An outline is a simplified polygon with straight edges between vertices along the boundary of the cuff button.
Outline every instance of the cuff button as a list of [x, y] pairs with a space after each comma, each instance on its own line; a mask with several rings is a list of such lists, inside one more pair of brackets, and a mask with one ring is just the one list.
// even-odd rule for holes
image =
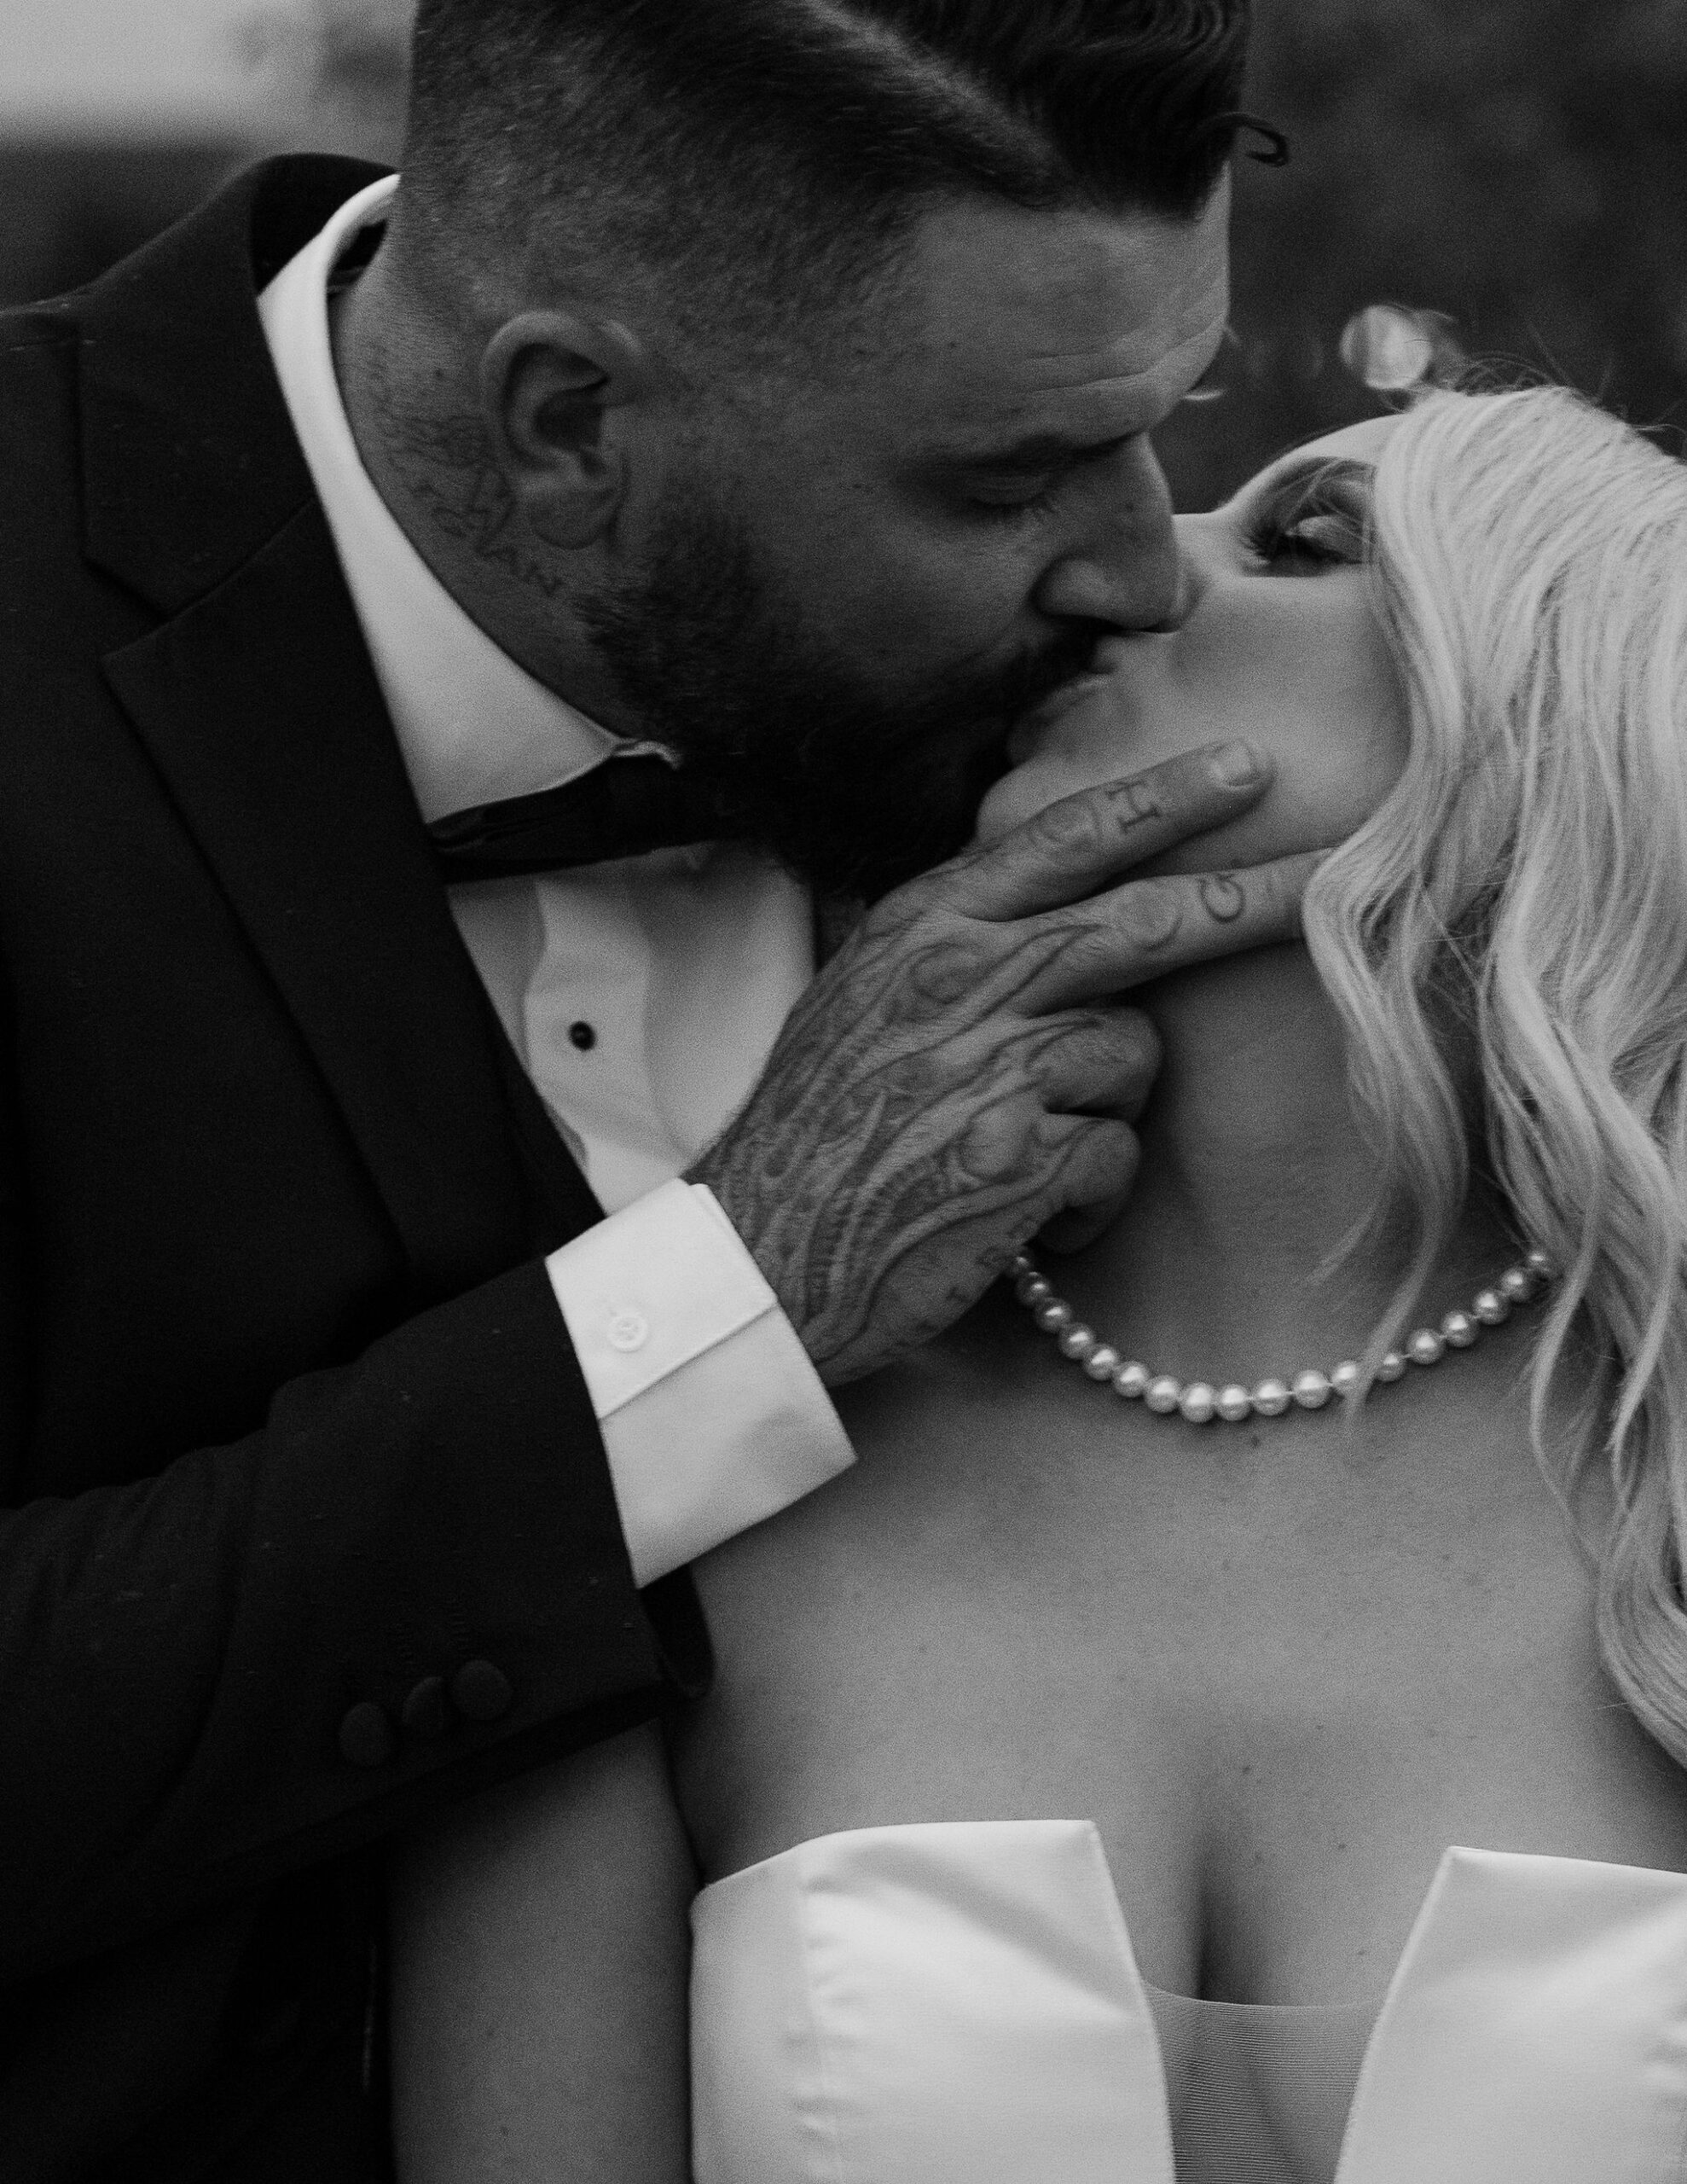
[[342, 1757], [352, 1765], [372, 1769], [386, 1764], [396, 1755], [397, 1741], [393, 1728], [383, 1709], [373, 1701], [363, 1702], [351, 1707], [342, 1718], [337, 1740]]
[[432, 1739], [442, 1734], [449, 1725], [450, 1711], [443, 1677], [433, 1675], [419, 1682], [406, 1698], [399, 1717], [406, 1734], [421, 1740]]
[[451, 1678], [450, 1697], [459, 1713], [469, 1721], [485, 1724], [500, 1720], [509, 1711], [513, 1701], [513, 1687], [505, 1674], [490, 1661], [477, 1659], [466, 1663]]
[[616, 1313], [609, 1321], [607, 1338], [612, 1347], [619, 1351], [630, 1352], [641, 1348], [648, 1339], [649, 1324], [642, 1315], [630, 1310]]

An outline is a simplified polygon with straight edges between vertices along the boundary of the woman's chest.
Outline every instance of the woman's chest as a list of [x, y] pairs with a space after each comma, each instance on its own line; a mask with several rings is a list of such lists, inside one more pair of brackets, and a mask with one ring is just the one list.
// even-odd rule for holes
[[[1480, 1490], [1450, 1491], [1459, 1467], [1425, 1461], [1416, 1480], [1340, 1482], [1336, 1468], [1272, 1449], [1253, 1474], [1194, 1480], [1151, 1454], [1133, 1469], [1046, 1405], [1021, 1420], [993, 1406], [996, 1456], [977, 1461], [982, 1420], [906, 1403], [893, 1437], [866, 1432], [861, 1475], [704, 1569], [704, 1594], [722, 1665], [719, 1690], [681, 1744], [684, 1789], [710, 1869], [724, 1872], [832, 1830], [927, 1820], [1089, 1817], [1098, 1822], [1145, 1977], [1157, 1986], [1244, 2001], [1345, 2001], [1381, 1995], [1447, 1844], [1687, 1870], [1687, 1803], [1679, 1774], [1620, 1706], [1595, 1658], [1591, 1575], [1528, 1461]], [[1261, 1452], [1214, 1449], [1221, 1462]]]

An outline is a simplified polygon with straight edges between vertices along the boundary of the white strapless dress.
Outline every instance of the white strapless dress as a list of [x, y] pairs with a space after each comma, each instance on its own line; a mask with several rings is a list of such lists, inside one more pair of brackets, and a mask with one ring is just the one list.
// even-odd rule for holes
[[[853, 1831], [810, 1841], [705, 1888], [696, 1901], [692, 2005], [695, 2175], [699, 2184], [1176, 2184], [1172, 2129], [1160, 2039], [1097, 1829], [1087, 1821], [917, 1824]], [[1365, 2046], [1335, 2184], [1683, 2184], [1687, 2178], [1687, 1875], [1578, 1861], [1458, 1848], [1446, 1851]]]

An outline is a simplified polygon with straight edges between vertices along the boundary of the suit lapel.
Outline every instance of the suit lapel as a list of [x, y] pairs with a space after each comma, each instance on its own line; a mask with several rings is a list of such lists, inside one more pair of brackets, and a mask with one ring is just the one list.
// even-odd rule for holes
[[248, 171], [200, 209], [117, 267], [66, 306], [79, 327], [84, 548], [89, 561], [162, 614], [174, 614], [222, 583], [315, 495], [255, 312], [258, 291], [319, 230], [336, 206], [382, 170], [343, 159], [273, 160]]
[[107, 674], [328, 1083], [401, 1234], [424, 1292], [443, 1293], [482, 1273], [490, 1238], [521, 1238], [519, 1192], [473, 973], [452, 923], [320, 511], [310, 502], [226, 584], [106, 662]]
[[[453, 924], [334, 550], [275, 380], [254, 310], [255, 286], [315, 234], [333, 207], [374, 171], [346, 161], [281, 161], [243, 177], [212, 206], [91, 292], [81, 311], [88, 556], [169, 619], [106, 659], [106, 675], [322, 1073], [406, 1246], [418, 1297], [444, 1296], [511, 1262], [531, 1246], [522, 1180], [480, 986]], [[573, 1234], [592, 1201], [583, 1183], [559, 1214]]]

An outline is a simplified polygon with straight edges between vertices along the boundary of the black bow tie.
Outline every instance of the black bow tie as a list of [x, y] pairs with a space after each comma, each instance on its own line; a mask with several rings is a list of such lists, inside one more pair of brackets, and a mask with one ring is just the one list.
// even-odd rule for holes
[[432, 823], [427, 829], [446, 884], [503, 878], [610, 862], [661, 849], [716, 840], [730, 832], [712, 804], [684, 772], [654, 753], [610, 758], [565, 786], [455, 813]]

